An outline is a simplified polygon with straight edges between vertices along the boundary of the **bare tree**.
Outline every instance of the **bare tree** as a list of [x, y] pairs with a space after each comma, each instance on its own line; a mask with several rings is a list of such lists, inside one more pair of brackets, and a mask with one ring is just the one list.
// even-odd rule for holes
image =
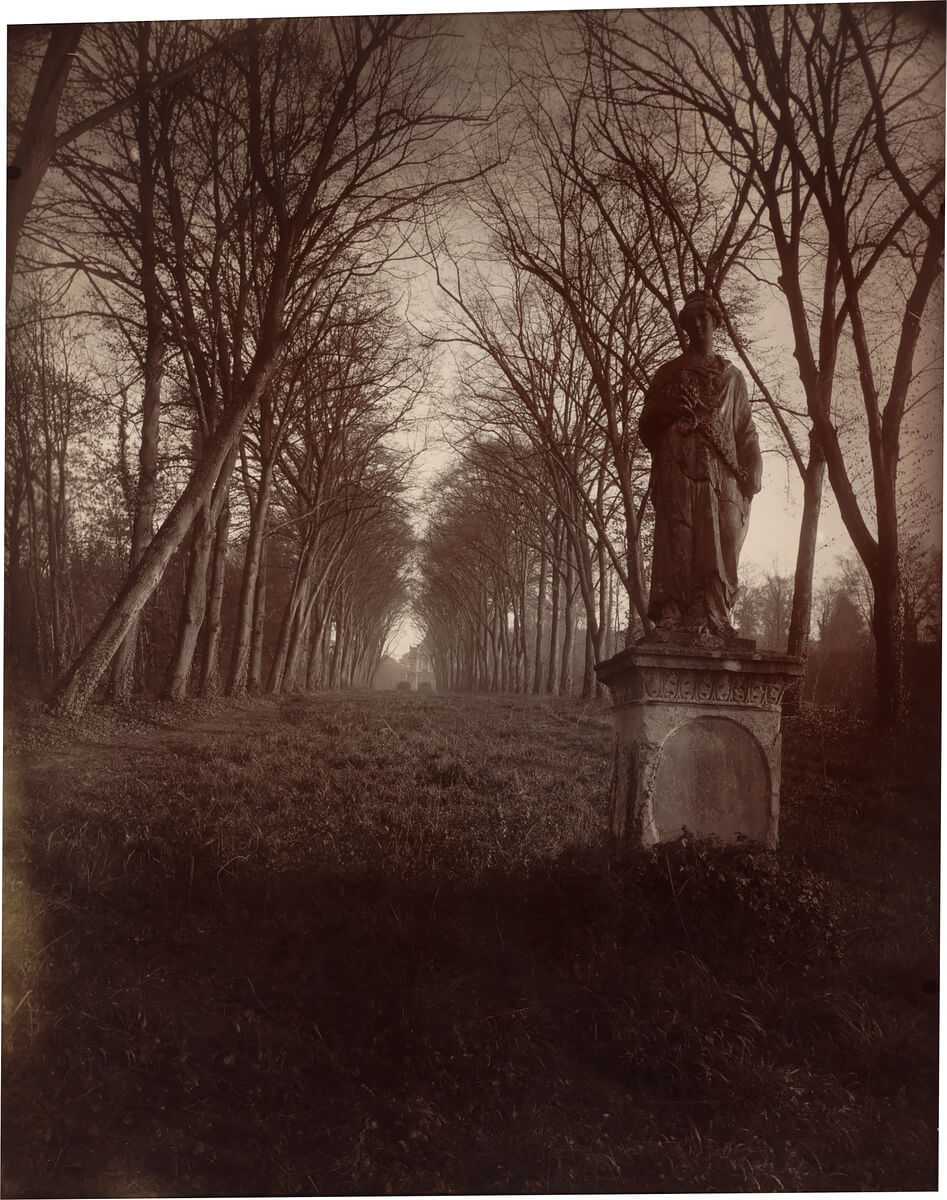
[[[75, 648], [79, 633], [72, 579], [71, 562], [76, 536], [75, 472], [80, 441], [89, 434], [94, 406], [89, 366], [81, 351], [84, 328], [79, 319], [56, 307], [41, 282], [35, 283], [29, 303], [21, 296], [8, 327], [6, 375], [7, 479], [6, 531], [8, 556], [7, 571], [14, 620], [22, 634], [26, 628], [24, 604], [28, 591], [34, 644], [31, 656], [44, 677], [60, 673]], [[22, 646], [14, 657], [24, 657]]]
[[283, 438], [273, 471], [281, 516], [274, 530], [293, 546], [294, 573], [270, 672], [270, 690], [277, 690], [299, 675], [314, 613], [327, 620], [329, 606], [323, 593], [337, 573], [339, 556], [347, 553], [367, 515], [393, 498], [406, 466], [389, 452], [386, 440], [403, 425], [409, 410], [427, 384], [426, 353], [404, 334], [385, 292], [350, 294], [318, 336], [300, 340], [297, 349], [299, 360], [293, 378], [297, 406], [290, 432]]
[[[746, 196], [766, 228], [769, 253], [754, 264], [764, 283], [781, 294], [790, 314], [795, 356], [818, 457], [823, 456], [842, 518], [872, 581], [879, 712], [885, 724], [897, 722], [903, 714], [897, 490], [901, 430], [914, 376], [914, 358], [927, 303], [941, 272], [943, 171], [940, 136], [931, 141], [931, 128], [942, 128], [943, 43], [905, 7], [800, 7], [717, 9], [601, 19], [598, 37], [612, 67], [627, 81], [622, 103], [687, 115], [703, 133], [703, 148]], [[840, 356], [848, 354], [856, 364], [864, 433], [871, 464], [871, 495], [859, 495], [833, 412], [833, 393]], [[872, 321], [873, 309], [887, 313], [883, 329]]]
[[[572, 691], [577, 608], [582, 589], [578, 556], [554, 508], [542, 509], [543, 488], [534, 475], [532, 488], [524, 485], [517, 468], [531, 459], [527, 448], [486, 439], [465, 446], [463, 461], [448, 468], [436, 485], [436, 500], [421, 547], [419, 565], [421, 584], [416, 606], [426, 621], [440, 687], [523, 692], [536, 688], [536, 664], [546, 657], [545, 682], [550, 691]], [[557, 568], [551, 572], [552, 618], [547, 650], [541, 643], [542, 622], [535, 616], [547, 603], [546, 561]], [[537, 635], [534, 664], [530, 671], [531, 634]], [[534, 467], [542, 462], [533, 456]]]
[[[220, 481], [250, 411], [257, 405], [288, 342], [333, 278], [376, 267], [392, 250], [386, 238], [396, 222], [410, 218], [439, 186], [437, 133], [453, 118], [437, 111], [439, 69], [433, 40], [436, 32], [427, 19], [387, 18], [280, 23], [252, 31], [244, 48], [227, 55], [226, 69], [239, 77], [241, 102], [235, 111], [228, 102], [221, 112], [220, 135], [205, 145], [171, 145], [177, 167], [166, 171], [174, 232], [172, 275], [180, 299], [192, 297], [207, 269], [199, 264], [207, 247], [192, 250], [190, 237], [199, 235], [203, 225], [174, 204], [174, 182], [195, 180], [198, 161], [182, 161], [180, 154], [202, 155], [208, 163], [227, 161], [229, 175], [235, 168], [224, 144], [235, 116], [245, 120], [245, 135], [239, 143], [250, 176], [254, 221], [234, 224], [234, 238], [254, 230], [244, 254], [253, 256], [252, 297], [253, 325], [239, 358], [217, 324], [202, 330], [195, 305], [180, 304], [178, 345], [201, 346], [201, 334], [214, 339], [213, 354], [193, 355], [193, 370], [208, 365], [208, 382], [195, 378], [199, 396], [212, 379], [226, 385], [226, 400], [181, 495], [135, 567], [93, 638], [59, 684], [52, 703], [60, 712], [80, 711], [176, 549]], [[215, 227], [214, 208], [222, 190], [213, 186], [194, 195]], [[213, 102], [216, 76], [192, 78], [202, 95]], [[226, 361], [227, 374], [217, 376], [218, 355]], [[243, 215], [237, 197], [233, 197], [232, 216]]]
[[[17, 91], [25, 96], [24, 113], [19, 129], [19, 140], [8, 171], [6, 250], [6, 293], [10, 298], [17, 255], [29, 212], [51, 164], [61, 152], [125, 111], [191, 74], [233, 40], [242, 37], [242, 30], [220, 39], [208, 30], [204, 31], [205, 46], [195, 56], [164, 73], [158, 73], [138, 82], [124, 96], [100, 103], [89, 103], [88, 79], [98, 81], [100, 64], [96, 52], [88, 52], [83, 40], [86, 25], [67, 23], [48, 27], [10, 26], [8, 44], [17, 68]], [[64, 128], [60, 128], [60, 112], [67, 87], [72, 82], [76, 90]], [[46, 42], [35, 73], [30, 71], [30, 51], [37, 38]], [[32, 88], [22, 77], [32, 75]]]

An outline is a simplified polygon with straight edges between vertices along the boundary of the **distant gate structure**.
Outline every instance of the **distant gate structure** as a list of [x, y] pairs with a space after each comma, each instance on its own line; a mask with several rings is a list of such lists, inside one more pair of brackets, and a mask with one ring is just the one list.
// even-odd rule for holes
[[399, 662], [403, 670], [402, 679], [402, 685], [406, 682], [413, 691], [434, 691], [435, 681], [432, 655], [421, 643], [410, 648], [401, 658]]

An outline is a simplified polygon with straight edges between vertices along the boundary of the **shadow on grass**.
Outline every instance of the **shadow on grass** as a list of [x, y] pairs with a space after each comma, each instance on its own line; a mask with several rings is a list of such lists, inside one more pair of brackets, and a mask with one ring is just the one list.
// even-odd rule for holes
[[[235, 863], [187, 888], [171, 869], [86, 887], [81, 879], [33, 877], [18, 886], [44, 899], [41, 954], [33, 956], [32, 987], [7, 1015], [3, 1152], [6, 1196], [339, 1194], [911, 1189], [936, 1187], [936, 999], [910, 971], [896, 981], [872, 977], [870, 955], [843, 893], [788, 853], [684, 843], [614, 859], [592, 850], [462, 884], [316, 875], [302, 869], [267, 875]], [[8, 906], [28, 903], [9, 880]]]

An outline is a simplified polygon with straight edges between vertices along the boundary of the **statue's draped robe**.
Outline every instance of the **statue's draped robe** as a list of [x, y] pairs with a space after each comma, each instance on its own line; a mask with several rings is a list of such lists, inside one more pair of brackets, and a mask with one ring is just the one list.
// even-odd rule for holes
[[[646, 396], [639, 428], [641, 439], [652, 453], [652, 495], [655, 514], [654, 543], [649, 615], [660, 627], [706, 628], [714, 633], [731, 633], [730, 614], [737, 587], [737, 564], [747, 529], [751, 495], [759, 490], [763, 465], [745, 383], [739, 371], [720, 356], [700, 357], [684, 355], [660, 367]], [[742, 486], [727, 463], [746, 472]], [[696, 414], [711, 434], [715, 446], [690, 414]]]

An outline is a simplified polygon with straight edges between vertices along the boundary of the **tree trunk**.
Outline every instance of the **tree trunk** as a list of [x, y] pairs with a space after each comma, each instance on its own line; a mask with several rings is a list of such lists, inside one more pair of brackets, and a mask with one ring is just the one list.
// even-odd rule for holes
[[585, 657], [583, 674], [582, 699], [590, 699], [596, 695], [596, 680], [595, 673], [596, 651], [591, 630], [587, 625], [585, 643]]
[[534, 672], [532, 686], [532, 692], [537, 695], [542, 692], [543, 682], [543, 640], [547, 561], [545, 549], [545, 543], [541, 551], [537, 591]]
[[526, 690], [525, 685], [527, 674], [527, 652], [524, 615], [526, 604], [525, 594], [526, 586], [526, 575], [524, 570], [520, 578], [520, 584], [513, 597], [513, 610], [514, 626], [513, 630], [514, 666], [514, 692], [521, 693]]
[[327, 610], [326, 605], [318, 606], [318, 611], [314, 613], [313, 619], [314, 625], [311, 643], [306, 679], [307, 690], [314, 691], [320, 690], [324, 681], [325, 653], [325, 638], [327, 623]]
[[560, 693], [559, 652], [560, 599], [562, 576], [560, 559], [561, 539], [557, 530], [553, 550], [551, 572], [551, 608], [547, 681], [546, 688], [547, 693], [555, 695]]
[[195, 523], [189, 555], [184, 598], [182, 604], [174, 653], [162, 689], [162, 698], [171, 701], [183, 699], [186, 694], [187, 684], [200, 630], [205, 614], [207, 590], [207, 572], [213, 536], [209, 507], [204, 507]]
[[[825, 472], [825, 460], [821, 445], [816, 437], [810, 431], [810, 454], [803, 480], [804, 486], [803, 511], [797, 553], [792, 606], [787, 645], [787, 654], [807, 660], [811, 619], [813, 578]], [[804, 688], [804, 676], [788, 687], [783, 703], [783, 710], [788, 716], [798, 712]]]
[[239, 695], [247, 689], [256, 594], [263, 556], [266, 526], [272, 491], [273, 466], [271, 462], [263, 463], [257, 497], [257, 502], [252, 511], [243, 568], [234, 642], [227, 686], [227, 695]]
[[178, 641], [162, 694], [165, 699], [178, 700], [184, 697], [200, 633], [208, 617], [208, 571], [216, 538], [219, 534], [218, 524], [228, 503], [230, 482], [235, 460], [235, 453], [227, 456], [207, 505], [202, 510], [196, 522], [187, 575], [185, 595], [179, 628]]
[[[600, 538], [597, 554], [598, 558], [599, 604], [598, 640], [595, 649], [597, 662], [610, 655], [612, 600], [612, 573], [609, 567], [603, 543]], [[605, 686], [596, 680], [594, 686], [596, 696], [603, 697], [606, 691]]]
[[21, 138], [7, 174], [6, 295], [10, 296], [18, 244], [37, 190], [54, 152], [59, 104], [75, 55], [83, 28], [81, 24], [53, 25], [33, 92]]
[[489, 644], [491, 652], [491, 672], [488, 687], [489, 692], [497, 693], [500, 689], [500, 667], [497, 628], [496, 613], [490, 623], [489, 630]]
[[307, 589], [306, 600], [299, 605], [297, 618], [293, 628], [287, 660], [283, 676], [283, 688], [288, 691], [305, 690], [308, 686], [310, 648], [313, 638], [313, 616], [323, 588], [319, 587], [317, 590]]
[[21, 522], [21, 513], [24, 507], [25, 489], [22, 469], [11, 470], [10, 457], [7, 461], [8, 478], [11, 491], [6, 523], [7, 569], [5, 583], [6, 606], [5, 611], [4, 646], [7, 665], [21, 670], [25, 665], [30, 637], [30, 623], [28, 614], [26, 573], [22, 565], [22, 546], [23, 534]]
[[337, 616], [334, 621], [335, 638], [332, 650], [327, 683], [329, 689], [335, 689], [337, 686], [338, 675], [340, 664], [342, 638], [340, 624]]
[[586, 617], [586, 624], [591, 633], [593, 647], [597, 651], [600, 641], [600, 623], [598, 613], [599, 602], [595, 587], [592, 568], [592, 560], [587, 540], [579, 541], [584, 535], [575, 530], [574, 538], [570, 538], [570, 563], [573, 567], [575, 581], [578, 585]]
[[232, 451], [247, 414], [259, 398], [275, 360], [275, 348], [264, 363], [254, 363], [248, 374], [242, 402], [234, 406], [208, 443], [203, 456], [180, 497], [104, 616], [97, 630], [73, 664], [60, 681], [50, 699], [50, 709], [62, 715], [78, 716], [84, 709], [123, 638], [160, 581], [170, 559], [190, 529], [197, 515], [207, 502], [228, 454]]
[[349, 689], [352, 685], [358, 653], [358, 639], [355, 632], [349, 629], [343, 649], [342, 669], [340, 675], [340, 689]]
[[44, 506], [46, 528], [48, 619], [53, 670], [57, 673], [63, 670], [66, 661], [63, 634], [63, 621], [61, 597], [61, 584], [64, 572], [63, 560], [64, 550], [60, 536], [59, 524], [56, 517], [51, 457], [52, 449], [47, 435], [46, 442], [46, 470]]
[[230, 517], [230, 502], [226, 499], [217, 521], [211, 568], [211, 580], [208, 598], [199, 694], [205, 697], [220, 694], [219, 647], [222, 629], [222, 603], [225, 586]]
[[574, 677], [573, 658], [575, 627], [574, 602], [575, 580], [575, 569], [570, 547], [566, 543], [566, 570], [564, 584], [564, 611], [563, 615], [564, 631], [559, 674], [559, 694], [566, 696], [572, 694]]
[[[136, 130], [139, 161], [138, 194], [141, 217], [141, 287], [145, 318], [145, 339], [141, 442], [139, 449], [139, 468], [129, 567], [134, 568], [152, 538], [155, 512], [160, 424], [160, 404], [165, 348], [161, 312], [161, 300], [157, 285], [154, 211], [155, 191], [155, 171], [150, 132], [150, 100], [146, 98], [139, 104], [136, 116]], [[134, 668], [140, 621], [140, 613], [133, 620], [113, 662], [110, 690], [113, 702], [128, 702], [134, 686]], [[148, 63], [148, 26], [145, 22], [139, 38], [139, 85], [147, 83]]]
[[293, 691], [297, 689], [296, 672], [304, 628], [304, 615], [309, 603], [311, 583], [307, 577], [303, 582], [292, 608], [287, 634], [285, 656], [278, 679], [270, 679], [270, 691]]
[[904, 676], [903, 633], [899, 579], [896, 571], [888, 571], [883, 578], [874, 581], [874, 606], [872, 629], [875, 641], [877, 704], [877, 721], [883, 729], [896, 729], [904, 720], [906, 704]]
[[291, 642], [292, 628], [295, 618], [301, 592], [308, 582], [306, 577], [307, 565], [305, 561], [305, 551], [301, 550], [295, 567], [293, 581], [280, 624], [273, 660], [270, 667], [267, 688], [268, 692], [278, 692], [282, 687], [287, 659]]
[[262, 668], [266, 610], [266, 567], [267, 559], [265, 540], [260, 555], [260, 561], [254, 596], [253, 622], [250, 655], [248, 683], [248, 691], [255, 694], [262, 690]]
[[897, 730], [906, 718], [906, 693], [904, 677], [904, 642], [903, 597], [895, 486], [897, 459], [896, 453], [886, 461], [882, 470], [877, 472], [875, 489], [878, 526], [878, 560], [875, 570], [870, 572], [874, 596], [872, 623], [876, 655], [877, 718], [883, 730]]
[[498, 660], [498, 680], [497, 689], [501, 694], [509, 691], [509, 666], [507, 648], [506, 614], [498, 611], [495, 618], [497, 635], [495, 646]]
[[284, 688], [289, 670], [295, 671], [298, 652], [298, 639], [302, 629], [301, 620], [312, 596], [320, 593], [336, 559], [335, 555], [328, 552], [324, 554], [318, 577], [314, 579], [314, 568], [324, 543], [319, 532], [310, 530], [307, 534], [306, 541], [297, 560], [292, 590], [284, 612], [268, 683], [268, 691], [279, 691]]
[[472, 636], [475, 655], [471, 661], [471, 690], [482, 691], [489, 691], [489, 667], [486, 638], [482, 633], [478, 635], [475, 631]]

